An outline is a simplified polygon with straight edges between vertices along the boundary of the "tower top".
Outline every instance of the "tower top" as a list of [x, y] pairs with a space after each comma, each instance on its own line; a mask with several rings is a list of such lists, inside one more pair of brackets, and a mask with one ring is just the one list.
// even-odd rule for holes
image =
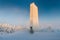
[[33, 6], [37, 8], [38, 9], [35, 3], [33, 2], [29, 5], [32, 6]]
[[35, 4], [33, 1], [32, 4]]
[[35, 3], [33, 2], [30, 4], [35, 5]]

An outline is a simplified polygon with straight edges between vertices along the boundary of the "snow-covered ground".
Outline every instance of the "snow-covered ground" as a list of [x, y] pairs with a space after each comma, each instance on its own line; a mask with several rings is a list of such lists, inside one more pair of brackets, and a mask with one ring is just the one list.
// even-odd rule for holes
[[29, 29], [27, 28], [22, 28], [19, 26], [15, 26], [4, 24], [2, 25], [0, 25], [0, 40], [60, 40], [60, 30], [58, 29], [53, 29], [50, 27], [41, 29], [38, 31], [34, 31], [34, 33], [31, 33]]
[[0, 34], [0, 40], [60, 40], [60, 32], [34, 32], [32, 35], [29, 31], [25, 30], [21, 30], [23, 31], [18, 31], [14, 33], [6, 34], [2, 33], [4, 34]]

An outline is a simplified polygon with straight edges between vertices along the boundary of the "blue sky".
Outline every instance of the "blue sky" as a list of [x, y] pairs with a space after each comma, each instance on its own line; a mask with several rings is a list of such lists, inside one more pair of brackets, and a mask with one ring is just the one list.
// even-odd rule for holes
[[35, 3], [38, 7], [39, 13], [39, 20], [40, 24], [54, 24], [58, 25], [59, 24], [60, 26], [60, 0], [0, 0], [0, 23], [7, 23], [11, 24], [24, 25], [28, 23], [29, 21], [29, 11], [30, 3], [35, 2]]

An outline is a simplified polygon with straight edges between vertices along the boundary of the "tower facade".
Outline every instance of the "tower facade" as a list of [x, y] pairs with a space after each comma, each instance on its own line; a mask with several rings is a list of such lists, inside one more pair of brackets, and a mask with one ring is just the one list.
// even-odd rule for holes
[[38, 19], [38, 7], [34, 4], [36, 3], [31, 3], [30, 6], [30, 26], [32, 26], [35, 31], [37, 29], [39, 24]]

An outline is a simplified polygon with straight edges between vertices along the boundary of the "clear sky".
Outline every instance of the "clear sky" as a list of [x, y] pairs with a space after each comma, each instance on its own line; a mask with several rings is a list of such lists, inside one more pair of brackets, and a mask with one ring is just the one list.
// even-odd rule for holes
[[42, 24], [47, 24], [58, 25], [56, 26], [60, 25], [60, 0], [0, 0], [0, 23], [4, 23], [15, 24], [25, 25], [26, 24], [29, 22], [29, 16], [30, 12], [29, 14], [30, 10], [29, 12], [30, 8], [29, 10], [30, 6], [30, 3], [35, 2], [35, 3], [38, 7], [39, 11], [38, 10], [39, 14], [39, 23]]

